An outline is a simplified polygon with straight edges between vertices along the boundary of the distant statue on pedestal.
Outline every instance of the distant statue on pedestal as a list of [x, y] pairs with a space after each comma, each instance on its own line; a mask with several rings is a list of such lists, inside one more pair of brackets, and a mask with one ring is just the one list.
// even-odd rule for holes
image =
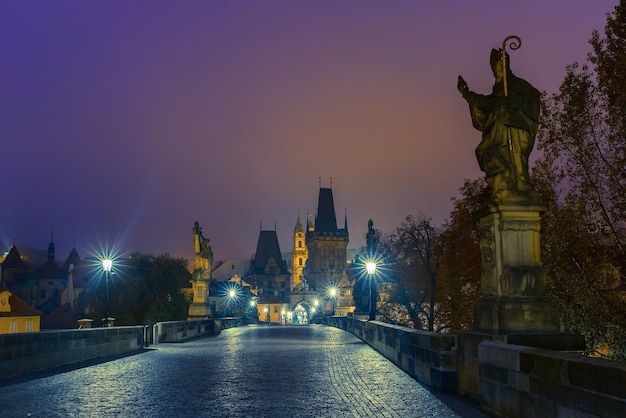
[[540, 92], [526, 81], [513, 75], [510, 69], [508, 55], [505, 50], [507, 41], [513, 39], [510, 49], [518, 49], [522, 41], [514, 35], [505, 39], [501, 49], [491, 51], [490, 64], [495, 78], [495, 82], [491, 95], [483, 95], [470, 91], [464, 79], [459, 75], [457, 88], [469, 105], [473, 126], [482, 132], [482, 140], [475, 150], [479, 165], [485, 176], [495, 202], [506, 202], [535, 201], [536, 197], [529, 179], [528, 159], [533, 147], [538, 126], [540, 111]]
[[213, 260], [213, 254], [211, 246], [209, 244], [210, 240], [202, 236], [202, 229], [197, 221], [195, 221], [193, 229], [194, 237], [194, 248], [195, 252], [194, 269], [194, 273], [200, 274], [203, 277], [209, 273]]
[[366, 239], [367, 249], [369, 253], [368, 255], [371, 256], [375, 253], [377, 245], [376, 238], [376, 233], [373, 227], [373, 221], [370, 219], [368, 222], [368, 231], [366, 235]]
[[193, 297], [191, 305], [189, 307], [188, 319], [204, 319], [208, 318], [212, 315], [209, 300], [209, 294], [211, 275], [211, 266], [213, 262], [213, 254], [209, 239], [205, 238], [202, 233], [202, 229], [196, 220], [193, 227], [194, 239], [194, 249], [195, 255], [194, 264], [194, 268], [191, 281], [193, 292]]

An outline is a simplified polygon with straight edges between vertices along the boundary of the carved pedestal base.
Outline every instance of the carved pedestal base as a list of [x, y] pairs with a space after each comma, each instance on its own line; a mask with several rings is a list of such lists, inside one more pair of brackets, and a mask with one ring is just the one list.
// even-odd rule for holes
[[552, 302], [548, 297], [495, 296], [485, 296], [480, 299], [475, 308], [474, 330], [499, 334], [556, 334], [560, 333], [559, 315], [558, 311]]
[[479, 214], [480, 241], [482, 256], [481, 290], [482, 296], [475, 309], [474, 330], [497, 334], [558, 334], [560, 326], [559, 321], [559, 314], [555, 306], [546, 294], [547, 277], [540, 259], [540, 215], [544, 208], [534, 203], [517, 202], [491, 204], [483, 209]]
[[208, 298], [210, 285], [210, 279], [207, 274], [195, 274], [195, 277], [190, 281], [192, 285], [193, 297], [192, 303], [190, 305], [188, 311], [188, 320], [200, 320], [212, 318], [212, 314], [211, 305]]

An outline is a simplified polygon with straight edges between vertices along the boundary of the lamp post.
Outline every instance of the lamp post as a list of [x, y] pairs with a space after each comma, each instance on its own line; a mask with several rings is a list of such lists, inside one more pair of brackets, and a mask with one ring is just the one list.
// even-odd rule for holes
[[228, 297], [227, 302], [230, 314], [232, 314], [230, 316], [234, 317], [233, 306], [234, 301], [236, 297], [237, 293], [235, 289], [230, 289], [228, 292]]
[[332, 302], [332, 311], [331, 316], [334, 316], [335, 314], [335, 303], [337, 295], [337, 288], [335, 287], [331, 287], [329, 290], [330, 297]]
[[104, 271], [105, 275], [106, 296], [105, 303], [105, 326], [110, 326], [109, 317], [109, 282], [113, 261], [112, 259], [106, 258], [102, 260], [102, 267]]
[[369, 303], [370, 307], [369, 312], [369, 320], [376, 320], [376, 300], [375, 281], [375, 275], [377, 266], [375, 262], [366, 262], [366, 268], [369, 279]]
[[254, 314], [257, 308], [256, 307], [256, 299], [253, 295], [250, 300], [249, 305], [250, 318], [255, 318], [253, 319], [258, 320], [258, 310], [256, 315], [256, 318]]

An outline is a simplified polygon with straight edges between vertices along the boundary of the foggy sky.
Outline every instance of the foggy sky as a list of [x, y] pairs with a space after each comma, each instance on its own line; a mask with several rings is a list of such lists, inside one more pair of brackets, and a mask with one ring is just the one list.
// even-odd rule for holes
[[339, 227], [347, 214], [351, 248], [363, 246], [368, 218], [383, 232], [391, 232], [408, 215], [423, 212], [440, 225], [447, 217], [464, 179], [482, 176], [473, 153], [481, 134], [472, 127], [467, 105], [455, 88], [460, 73], [473, 91], [488, 94], [493, 83], [488, 54], [510, 34], [522, 37], [521, 49], [510, 52], [512, 71], [541, 90], [555, 93], [564, 77], [566, 64], [585, 60], [593, 28], [603, 33], [606, 17], [618, 1], [391, 1], [357, 0], [327, 1], [20, 1], [0, 1], [0, 118], [2, 199], [0, 203], [0, 250], [15, 245], [46, 249], [52, 231], [61, 263], [74, 245], [83, 258], [99, 248], [116, 246], [120, 249], [193, 258], [193, 222], [198, 220], [218, 259], [253, 255], [260, 229], [277, 229], [282, 252], [292, 250], [291, 236], [299, 213], [303, 222], [315, 212], [319, 186], [329, 187], [331, 178]]

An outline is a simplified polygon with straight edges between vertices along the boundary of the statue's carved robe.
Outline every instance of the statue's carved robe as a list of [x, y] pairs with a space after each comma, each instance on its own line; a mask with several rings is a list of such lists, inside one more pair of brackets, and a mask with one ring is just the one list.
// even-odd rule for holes
[[528, 159], [534, 145], [540, 111], [540, 93], [529, 83], [522, 79], [516, 77], [509, 72], [507, 77], [508, 97], [504, 96], [504, 86], [502, 81], [496, 83], [490, 95], [483, 95], [468, 91], [464, 96], [469, 104], [473, 126], [482, 132], [482, 140], [475, 151], [481, 170], [485, 172], [486, 178], [496, 196], [502, 191], [523, 192], [531, 190], [528, 171]]

